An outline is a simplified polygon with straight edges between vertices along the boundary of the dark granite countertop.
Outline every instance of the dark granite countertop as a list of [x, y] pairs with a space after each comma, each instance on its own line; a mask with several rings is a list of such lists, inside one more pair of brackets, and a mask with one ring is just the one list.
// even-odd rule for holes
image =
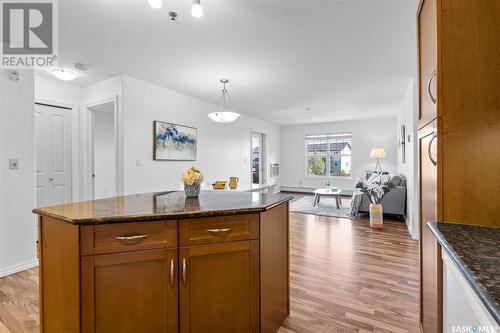
[[262, 212], [292, 199], [291, 195], [277, 194], [264, 194], [256, 192], [220, 191], [201, 191], [198, 198], [186, 198], [183, 191], [174, 191], [170, 192], [164, 192], [129, 195], [91, 201], [87, 201], [33, 209], [34, 214], [56, 218], [74, 224], [87, 224], [114, 223], [136, 221], [145, 221], [186, 218], [254, 213]]
[[451, 259], [458, 267], [464, 277], [474, 291], [496, 321], [500, 324], [500, 228], [482, 226], [448, 223], [443, 223], [429, 222], [428, 226], [434, 235]]

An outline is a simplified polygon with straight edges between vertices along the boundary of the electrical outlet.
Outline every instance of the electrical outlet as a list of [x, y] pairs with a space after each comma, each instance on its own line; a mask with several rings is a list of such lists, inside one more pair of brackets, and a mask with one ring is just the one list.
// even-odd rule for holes
[[136, 158], [136, 167], [142, 167], [143, 165], [142, 160], [138, 158], [137, 160]]
[[14, 170], [20, 169], [19, 168], [19, 159], [9, 159], [9, 169]]
[[299, 182], [299, 186], [300, 184], [302, 187], [303, 183], [301, 179]]

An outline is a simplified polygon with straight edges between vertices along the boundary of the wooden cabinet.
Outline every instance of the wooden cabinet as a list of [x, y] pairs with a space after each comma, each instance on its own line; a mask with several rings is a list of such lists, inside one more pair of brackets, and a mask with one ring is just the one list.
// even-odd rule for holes
[[211, 332], [224, 333], [254, 333], [259, 332], [259, 244], [258, 240], [242, 241], [184, 248], [180, 248], [179, 252], [180, 264], [180, 326], [182, 332], [201, 333]]
[[130, 252], [81, 257], [82, 297], [82, 332], [89, 333], [125, 333], [129, 332], [172, 333], [178, 332], [177, 279], [177, 249], [161, 249], [155, 250]]
[[441, 297], [441, 275], [442, 269], [440, 263], [440, 247], [436, 240], [429, 229], [426, 225], [426, 221], [436, 221], [440, 220], [438, 213], [438, 162], [438, 153], [437, 149], [439, 140], [437, 124], [438, 124], [437, 118], [419, 131], [419, 150], [420, 154], [419, 158], [420, 168], [420, 191], [421, 195], [420, 202], [421, 219], [420, 228], [420, 258], [421, 262], [420, 275], [420, 320], [424, 332], [440, 332], [442, 314]]
[[442, 320], [442, 264], [439, 246], [426, 227], [427, 221], [448, 221], [457, 223], [500, 226], [498, 215], [500, 202], [493, 193], [500, 193], [500, 144], [500, 93], [500, 44], [498, 40], [500, 29], [500, 7], [497, 0], [421, 0], [418, 12], [419, 97], [420, 103], [419, 124], [420, 172], [420, 212], [421, 322], [424, 333], [438, 333], [443, 331]]
[[41, 332], [128, 333], [176, 333], [275, 333], [289, 312], [289, 236], [288, 203], [285, 202], [261, 213], [162, 221], [85, 225], [76, 225], [46, 216], [40, 217], [41, 249], [40, 289], [41, 299]]
[[437, 98], [437, 11], [437, 0], [422, 0], [420, 5], [418, 17], [418, 28], [419, 76], [419, 100], [420, 104], [419, 119], [419, 127], [423, 126], [434, 119], [437, 115], [437, 110], [436, 106]]

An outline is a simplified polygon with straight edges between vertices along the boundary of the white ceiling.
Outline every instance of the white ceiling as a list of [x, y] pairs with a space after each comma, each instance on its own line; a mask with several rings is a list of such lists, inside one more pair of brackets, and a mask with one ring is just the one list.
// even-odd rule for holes
[[[396, 113], [401, 103], [411, 75], [416, 74], [415, 35], [416, 0], [354, 0], [346, 1], [322, 0], [201, 0], [205, 15], [197, 20], [190, 15], [190, 0], [163, 0], [164, 7], [159, 10], [152, 9], [145, 0], [59, 0], [60, 60], [66, 66], [78, 61], [91, 67], [74, 83], [84, 86], [107, 77], [123, 73], [161, 85], [218, 104], [220, 93], [219, 79], [227, 78], [231, 81], [228, 87], [236, 109], [240, 112], [283, 125], [377, 117]], [[168, 20], [168, 13], [172, 9], [180, 14], [176, 24]]]

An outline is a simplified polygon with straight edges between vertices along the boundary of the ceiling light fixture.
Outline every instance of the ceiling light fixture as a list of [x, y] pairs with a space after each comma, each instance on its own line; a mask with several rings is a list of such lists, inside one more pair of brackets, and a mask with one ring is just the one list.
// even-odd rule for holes
[[200, 3], [200, 0], [193, 0], [193, 3], [191, 11], [192, 16], [198, 18], [203, 16], [203, 10]]
[[230, 123], [236, 120], [242, 116], [238, 113], [230, 111], [224, 111], [224, 109], [228, 109], [228, 100], [232, 105], [232, 102], [227, 89], [226, 90], [226, 85], [229, 81], [226, 79], [221, 79], [220, 81], [223, 85], [222, 93], [220, 102], [219, 111], [208, 114], [208, 115], [213, 121], [221, 123]]
[[65, 81], [70, 81], [76, 79], [78, 76], [78, 74], [74, 71], [66, 69], [60, 68], [55, 68], [57, 69], [52, 69], [50, 72], [50, 74], [59, 79]]
[[162, 0], [148, 0], [148, 3], [152, 8], [159, 9], [162, 7]]

